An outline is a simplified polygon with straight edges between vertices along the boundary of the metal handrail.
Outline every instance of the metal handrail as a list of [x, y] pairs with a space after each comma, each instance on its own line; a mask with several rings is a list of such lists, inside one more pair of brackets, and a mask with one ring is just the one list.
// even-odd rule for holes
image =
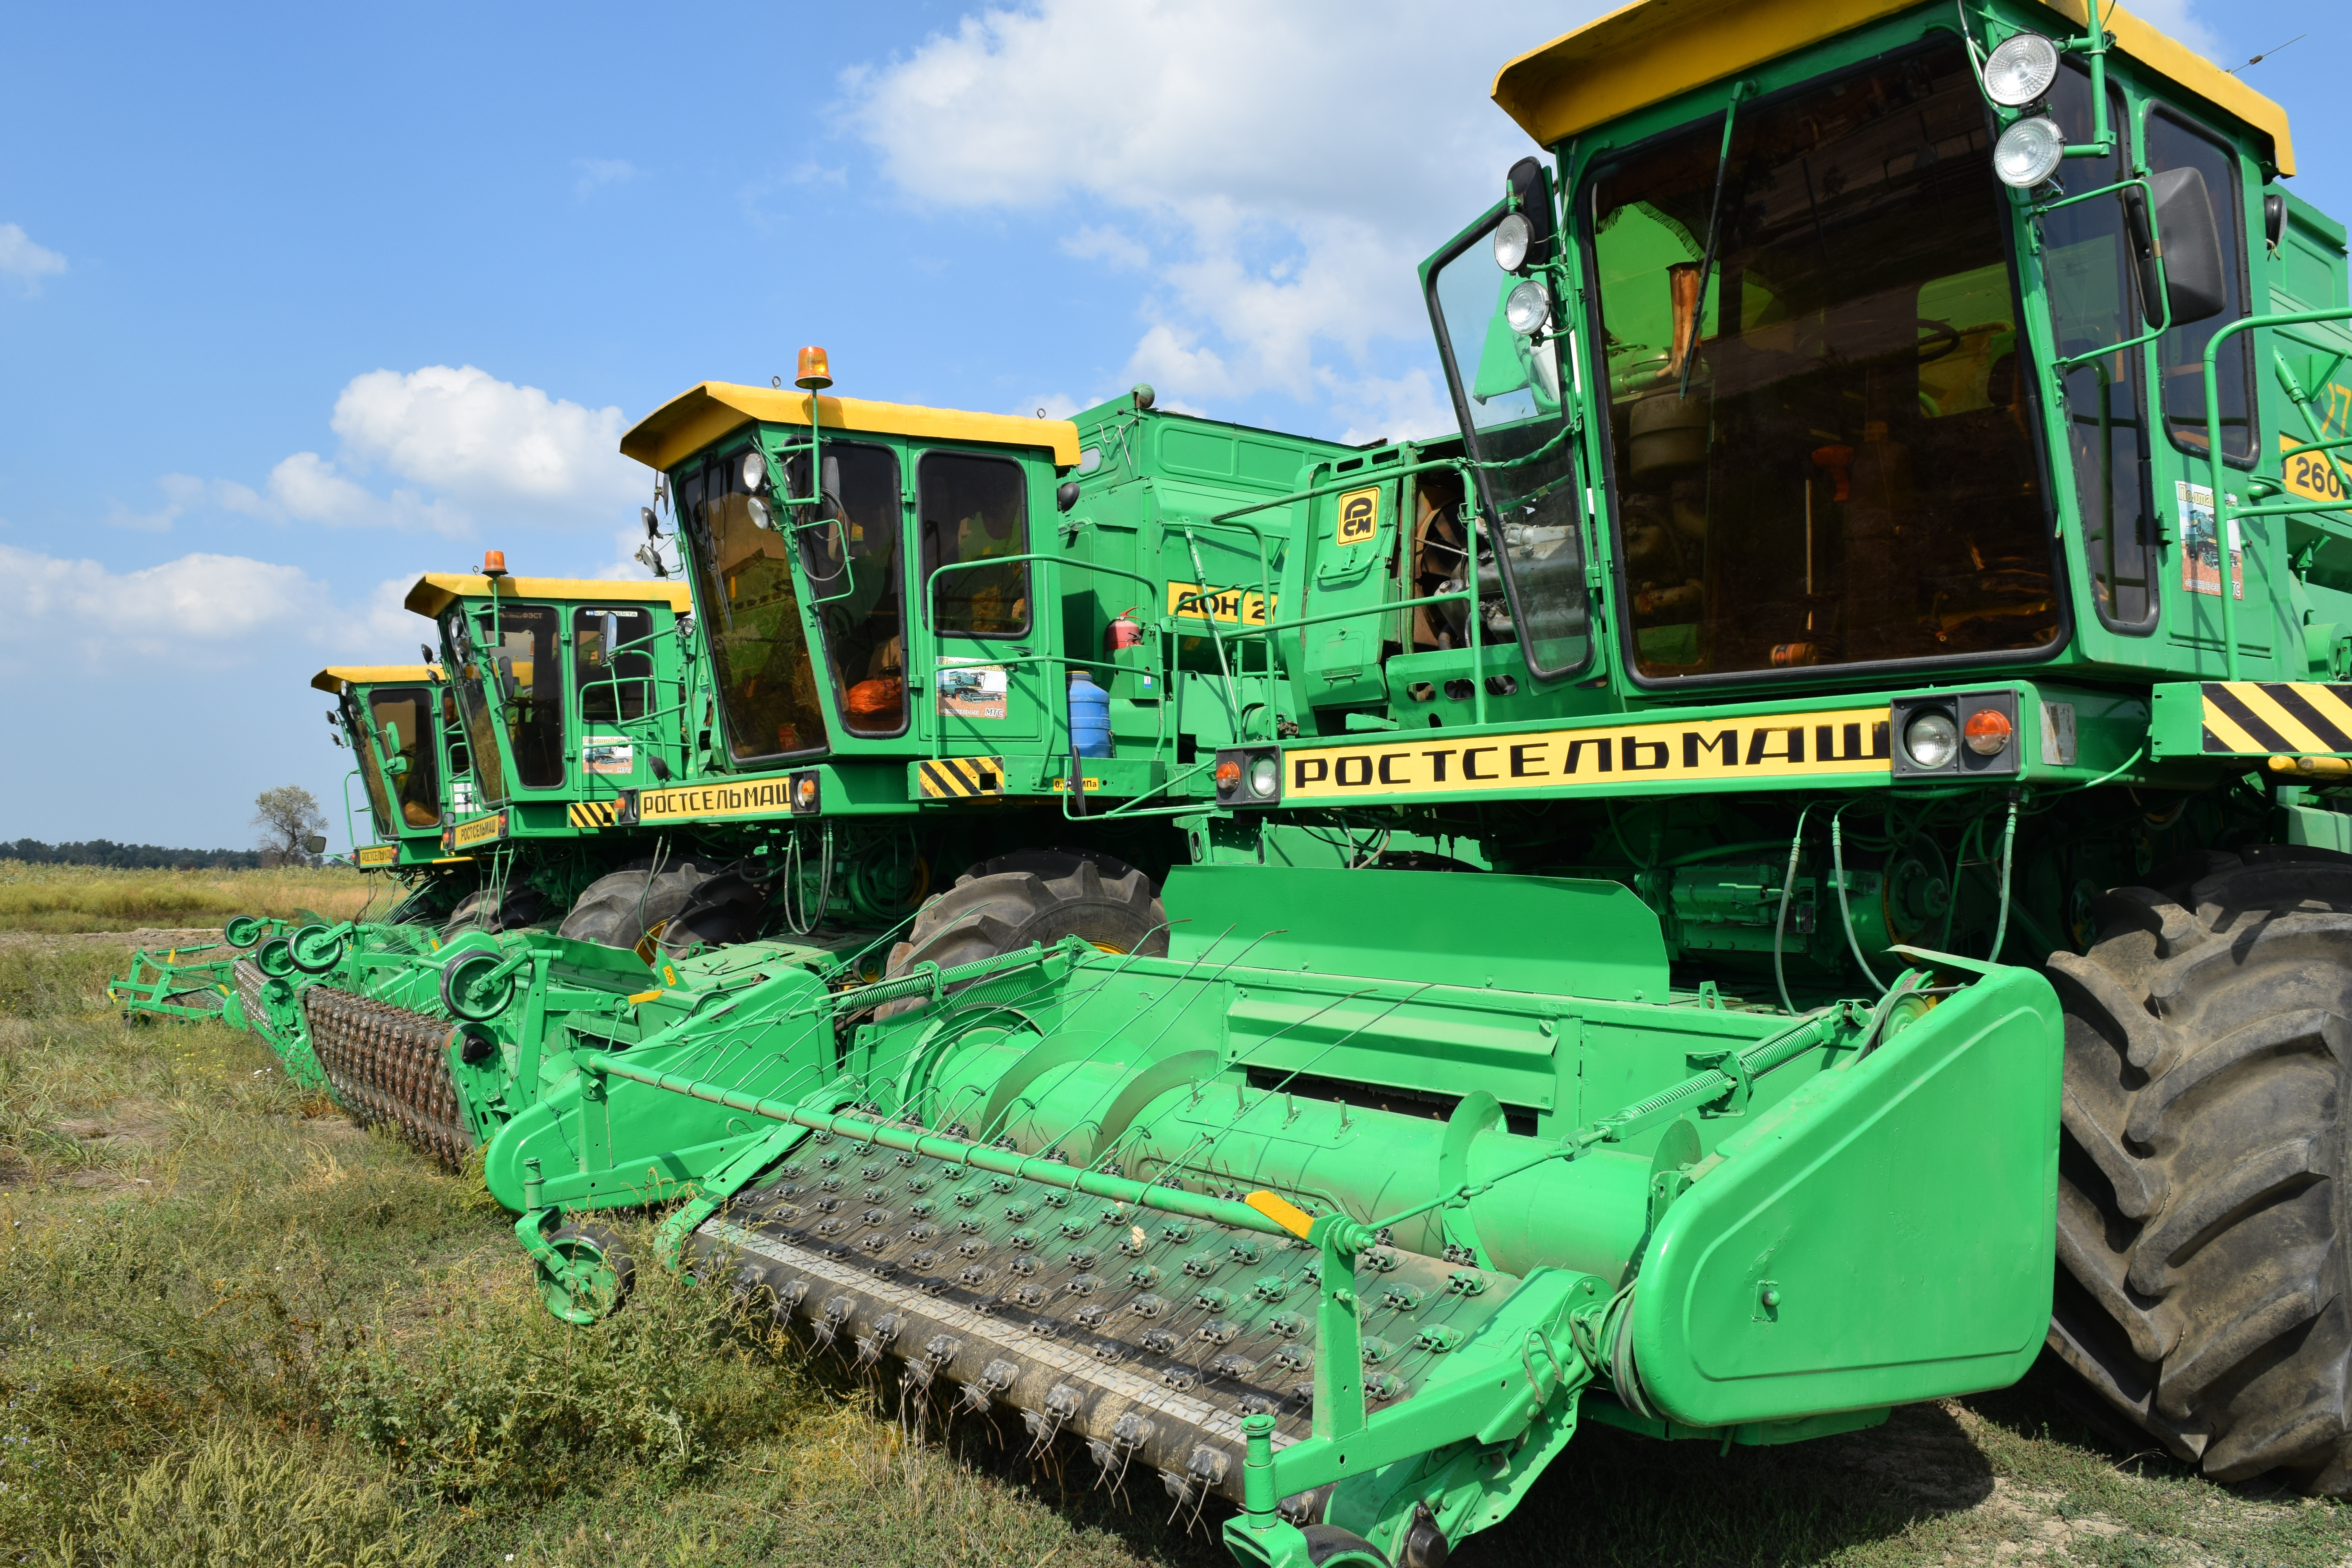
[[[2352, 306], [2311, 310], [2250, 315], [2224, 325], [2208, 341], [2201, 358], [2206, 410], [2206, 464], [2213, 510], [2224, 671], [2227, 680], [2240, 679], [2239, 650], [2235, 637], [2234, 595], [2230, 546], [2230, 524], [2239, 517], [2284, 516], [2346, 510], [2346, 503], [2340, 501], [2234, 507], [2222, 484], [2225, 459], [2222, 455], [2218, 355], [2222, 345], [2238, 333], [2262, 329], [2352, 320]], [[2256, 463], [2261, 459], [2258, 441], [2253, 455]]]

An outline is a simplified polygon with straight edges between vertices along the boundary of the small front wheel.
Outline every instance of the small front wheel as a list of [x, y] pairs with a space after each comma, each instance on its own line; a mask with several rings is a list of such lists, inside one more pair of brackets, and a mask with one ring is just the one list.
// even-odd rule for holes
[[490, 978], [506, 962], [498, 952], [472, 951], [450, 960], [442, 969], [439, 991], [443, 1004], [453, 1016], [468, 1022], [484, 1023], [498, 1017], [511, 999], [516, 984], [513, 971], [494, 979]]
[[287, 939], [288, 957], [293, 967], [306, 973], [321, 974], [332, 970], [343, 953], [343, 935], [333, 928], [320, 924], [303, 926]]
[[548, 1242], [552, 1256], [538, 1258], [538, 1279], [543, 1301], [553, 1317], [576, 1326], [587, 1326], [611, 1314], [626, 1298], [634, 1285], [634, 1261], [612, 1226], [592, 1224], [565, 1224]]
[[275, 978], [284, 978], [291, 975], [296, 970], [286, 938], [276, 937], [264, 943], [256, 953], [255, 962], [264, 974]]

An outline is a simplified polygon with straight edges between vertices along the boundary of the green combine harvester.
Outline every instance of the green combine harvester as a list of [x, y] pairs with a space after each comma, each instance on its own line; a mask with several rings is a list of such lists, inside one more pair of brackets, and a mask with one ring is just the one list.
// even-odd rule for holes
[[[1495, 95], [1541, 150], [1421, 273], [1460, 428], [1430, 441], [1345, 448], [1155, 411], [1144, 390], [1060, 426], [832, 397], [821, 351], [804, 351], [796, 391], [703, 384], [624, 437], [657, 475], [689, 604], [677, 681], [623, 784], [525, 878], [566, 911], [385, 963], [329, 927], [289, 940], [330, 976], [303, 994], [411, 1051], [386, 1103], [474, 1143], [559, 1316], [588, 1322], [625, 1294], [636, 1265], [599, 1210], [656, 1213], [656, 1264], [688, 1268], [941, 1421], [997, 1416], [1222, 1528], [1243, 1563], [1433, 1566], [1511, 1510], [1586, 1419], [1668, 1440], [1774, 1444], [1871, 1426], [1895, 1404], [2003, 1386], [2049, 1347], [2116, 1414], [2220, 1480], [2279, 1470], [2315, 1491], [2352, 1495], [2352, 1215], [2341, 1171], [2352, 989], [2352, 523], [2336, 453], [2352, 443], [2345, 230], [2285, 191], [2294, 154], [2281, 110], [2119, 8], [1698, 3], [1633, 5], [1507, 64]], [[642, 908], [686, 845], [747, 889], [722, 921], [697, 881], [656, 930]], [[441, 657], [490, 689], [478, 613], [464, 606]], [[511, 652], [474, 766], [523, 721]], [[483, 839], [525, 849], [528, 813]]]

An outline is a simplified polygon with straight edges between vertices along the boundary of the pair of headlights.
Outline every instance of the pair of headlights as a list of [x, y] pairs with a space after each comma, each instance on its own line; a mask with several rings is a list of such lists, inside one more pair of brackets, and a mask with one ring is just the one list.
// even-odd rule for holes
[[[2051, 39], [2033, 33], [2018, 33], [1994, 47], [1981, 68], [1984, 90], [1995, 104], [2018, 109], [2042, 101], [2056, 79], [2061, 52]], [[2053, 174], [2064, 154], [2065, 137], [2056, 123], [2044, 112], [2016, 121], [2000, 135], [1992, 153], [1996, 176], [2005, 184], [2024, 190], [2038, 185]]]

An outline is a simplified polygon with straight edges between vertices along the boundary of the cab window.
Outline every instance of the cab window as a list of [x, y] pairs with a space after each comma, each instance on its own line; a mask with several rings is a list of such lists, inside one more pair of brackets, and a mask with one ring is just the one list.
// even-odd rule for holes
[[583, 724], [642, 719], [651, 707], [653, 663], [648, 643], [653, 630], [651, 612], [640, 607], [581, 607], [572, 612], [574, 661]]
[[730, 752], [739, 761], [820, 750], [827, 742], [791, 557], [789, 538], [765, 500], [744, 489], [742, 450], [673, 475], [680, 514], [694, 536], [698, 590]]
[[499, 700], [486, 650], [475, 640], [463, 610], [452, 605], [442, 616], [443, 643], [449, 660], [449, 689], [456, 700], [472, 784], [459, 808], [469, 811], [506, 801], [509, 794], [503, 763], [495, 738]]
[[[1020, 465], [1001, 459], [937, 452], [923, 457], [918, 469], [923, 579], [931, 584], [933, 625], [942, 635], [982, 637], [1009, 637], [1025, 635], [1031, 626], [1028, 564], [1023, 561], [994, 566], [984, 563], [1026, 554], [1026, 482]], [[955, 569], [932, 576], [949, 565]]]
[[524, 788], [558, 788], [564, 784], [563, 716], [564, 694], [558, 635], [561, 629], [560, 611], [550, 605], [502, 605], [475, 612], [482, 673], [493, 703], [503, 718], [518, 784]]
[[1633, 668], [1644, 681], [2021, 652], [2051, 645], [2061, 630], [2053, 554], [2006, 245], [2009, 197], [1990, 174], [1986, 117], [1968, 56], [1939, 45], [1739, 111], [1717, 211], [1714, 196], [1722, 136], [1720, 117], [1670, 133], [1601, 167], [1586, 185], [1609, 408], [1612, 468]]
[[431, 692], [420, 687], [379, 688], [370, 694], [369, 707], [380, 745], [390, 761], [390, 792], [397, 802], [400, 826], [412, 829], [437, 826], [441, 815], [441, 790], [434, 731], [436, 720]]
[[[2176, 447], [2202, 457], [2207, 447], [2202, 354], [2216, 331], [2246, 314], [2243, 205], [2236, 156], [2206, 132], [2170, 110], [2157, 106], [2147, 112], [2143, 133], [2147, 163], [2151, 174], [2192, 167], [2200, 173], [2216, 220], [2225, 286], [2225, 307], [2214, 316], [2168, 329], [2157, 342], [2164, 424]], [[2216, 364], [2224, 459], [2251, 463], [2256, 446], [2248, 411], [2252, 405], [2252, 333], [2241, 332], [2224, 343]]]
[[[834, 687], [846, 729], [855, 733], [876, 736], [900, 733], [907, 726], [901, 502], [898, 458], [887, 447], [829, 441], [823, 447], [820, 500], [797, 521], [802, 562]], [[792, 495], [810, 495], [805, 458], [786, 465]]]
[[[2145, 331], [2121, 194], [2058, 208], [2043, 216], [2043, 269], [2061, 358], [2110, 350], [2062, 373], [2068, 451], [2095, 614], [2111, 629], [2140, 635], [2154, 628], [2158, 614], [2152, 500], [2143, 484], [2147, 441], [2141, 414], [2141, 350], [2116, 348]], [[2070, 142], [2088, 142], [2095, 128], [2086, 69], [2070, 58], [2053, 84], [2049, 110]], [[2074, 182], [2084, 190], [2117, 184], [2128, 174], [2128, 116], [2120, 93], [2111, 93], [2109, 119], [2119, 147], [2106, 161], [2084, 163]]]

